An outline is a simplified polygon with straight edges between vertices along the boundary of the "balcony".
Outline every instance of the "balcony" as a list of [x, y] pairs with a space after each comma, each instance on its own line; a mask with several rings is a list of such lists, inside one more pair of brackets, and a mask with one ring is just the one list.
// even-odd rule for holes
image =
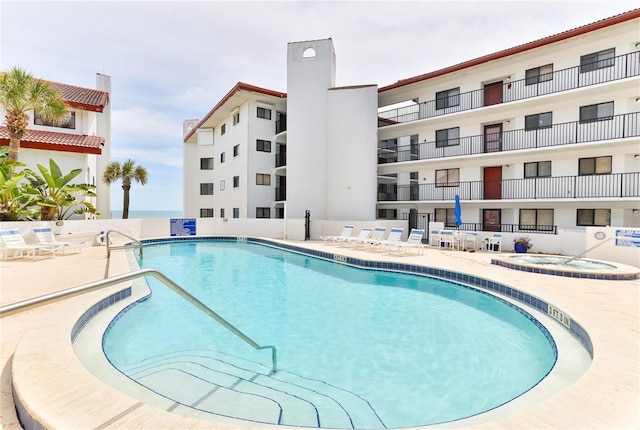
[[286, 151], [285, 151], [283, 152], [282, 152], [275, 154], [275, 166], [276, 168], [286, 166]]
[[[476, 181], [460, 182], [456, 185], [441, 186], [434, 183], [405, 185], [383, 184], [378, 185], [378, 202], [393, 201], [453, 201], [457, 194], [461, 200], [473, 201], [495, 199], [493, 192], [499, 190], [497, 199], [505, 200], [524, 199], [578, 199], [601, 198], [640, 198], [640, 172], [576, 176], [544, 177], [513, 179], [505, 179], [501, 181]], [[485, 189], [491, 190], [491, 197], [485, 197]]]
[[636, 137], [640, 136], [640, 111], [590, 122], [572, 122], [556, 124], [551, 127], [527, 130], [523, 129], [506, 131], [439, 141], [426, 142], [417, 144], [400, 146], [393, 148], [379, 147], [379, 164], [416, 160], [420, 160], [479, 154], [490, 152], [499, 152], [558, 146], [598, 141]]
[[497, 103], [507, 103], [570, 90], [623, 79], [640, 75], [640, 50], [631, 53], [593, 63], [560, 70], [533, 78], [528, 78], [516, 81], [502, 82], [500, 86], [489, 91], [489, 86], [481, 89], [450, 96], [444, 99], [432, 100], [418, 104], [386, 111], [379, 113], [379, 126], [382, 127], [476, 109]]
[[285, 201], [286, 199], [286, 187], [276, 187], [275, 190], [275, 201]]
[[286, 131], [287, 129], [287, 121], [286, 123], [287, 116], [286, 114], [279, 112], [276, 113], [275, 130], [275, 134], [278, 134]]

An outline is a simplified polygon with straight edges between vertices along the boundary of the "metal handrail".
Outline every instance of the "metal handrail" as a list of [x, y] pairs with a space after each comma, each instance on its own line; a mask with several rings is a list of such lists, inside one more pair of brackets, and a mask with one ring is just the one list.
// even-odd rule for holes
[[257, 350], [266, 349], [271, 349], [272, 353], [272, 369], [270, 374], [275, 374], [277, 371], [277, 355], [275, 346], [261, 346], [247, 336], [199, 300], [163, 274], [155, 269], [143, 269], [137, 271], [124, 274], [74, 287], [64, 290], [48, 294], [0, 307], [0, 318], [11, 315], [20, 311], [30, 309], [64, 299], [73, 297], [131, 280], [149, 275], [157, 279], [196, 307], [219, 323], [241, 339]]
[[[143, 247], [142, 243], [138, 240], [121, 232], [117, 230], [108, 230], [105, 235], [105, 239], [107, 247], [107, 258], [110, 258], [111, 250], [127, 249], [132, 248], [139, 248], [139, 259], [142, 260], [143, 256]], [[110, 233], [116, 233], [129, 239], [136, 243], [134, 245], [129, 244], [120, 246], [111, 246], [109, 238]]]

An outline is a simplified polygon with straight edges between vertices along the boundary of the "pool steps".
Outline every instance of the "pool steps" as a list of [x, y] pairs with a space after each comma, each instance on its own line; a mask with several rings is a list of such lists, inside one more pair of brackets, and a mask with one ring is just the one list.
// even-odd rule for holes
[[129, 366], [122, 366], [121, 370], [130, 378], [154, 392], [179, 404], [209, 414], [229, 417], [267, 424], [309, 427], [340, 428], [385, 428], [384, 424], [368, 402], [356, 394], [318, 380], [311, 379], [285, 371], [270, 375], [267, 366], [231, 355], [209, 350], [198, 350], [156, 356]]

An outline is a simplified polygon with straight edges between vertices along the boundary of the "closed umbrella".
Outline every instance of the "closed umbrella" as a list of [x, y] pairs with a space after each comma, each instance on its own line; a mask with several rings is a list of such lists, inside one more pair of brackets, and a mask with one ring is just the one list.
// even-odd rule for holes
[[454, 210], [455, 216], [455, 225], [459, 227], [462, 223], [461, 216], [461, 208], [460, 199], [459, 195], [455, 195], [455, 206]]

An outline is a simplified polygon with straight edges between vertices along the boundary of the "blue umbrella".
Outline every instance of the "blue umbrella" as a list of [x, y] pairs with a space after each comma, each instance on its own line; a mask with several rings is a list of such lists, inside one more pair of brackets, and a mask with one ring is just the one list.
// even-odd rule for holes
[[462, 223], [461, 216], [461, 208], [460, 199], [459, 195], [455, 195], [455, 206], [454, 210], [455, 216], [455, 225], [459, 227]]

